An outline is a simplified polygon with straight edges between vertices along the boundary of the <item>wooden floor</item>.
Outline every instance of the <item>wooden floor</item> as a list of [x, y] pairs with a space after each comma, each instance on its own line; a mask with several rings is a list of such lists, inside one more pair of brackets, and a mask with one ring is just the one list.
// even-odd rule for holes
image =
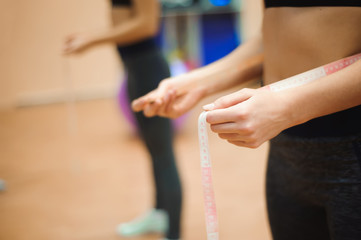
[[[0, 179], [6, 180], [7, 190], [0, 193], [0, 240], [110, 240], [123, 239], [115, 234], [115, 228], [118, 223], [132, 219], [152, 206], [152, 185], [148, 157], [140, 141], [133, 132], [113, 100], [96, 100], [69, 105], [63, 104], [19, 109], [0, 112]], [[211, 134], [210, 142], [215, 190], [219, 220], [221, 240], [270, 240], [266, 216], [264, 196], [264, 178], [267, 143], [257, 149], [246, 149], [233, 146]], [[200, 176], [200, 169], [196, 120], [201, 110], [191, 112], [175, 140], [177, 159], [184, 190], [184, 208], [182, 222], [182, 240], [206, 240]], [[159, 236], [147, 236], [131, 239], [144, 240], [158, 239]]]

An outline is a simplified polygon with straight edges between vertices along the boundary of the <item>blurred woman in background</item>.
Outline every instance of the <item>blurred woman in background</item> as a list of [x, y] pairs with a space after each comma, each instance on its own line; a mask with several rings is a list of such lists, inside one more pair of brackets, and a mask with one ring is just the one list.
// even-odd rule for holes
[[[112, 0], [112, 15], [113, 27], [97, 32], [68, 35], [63, 49], [65, 54], [73, 54], [82, 52], [103, 43], [115, 43], [127, 73], [128, 79], [128, 95], [131, 101], [146, 94], [157, 87], [160, 81], [170, 76], [169, 66], [156, 43], [155, 38], [159, 30], [160, 5], [157, 0]], [[173, 147], [173, 136], [171, 120], [160, 117], [147, 118], [141, 113], [136, 113], [137, 128], [151, 157], [155, 187], [155, 203], [154, 208], [149, 210], [142, 216], [131, 222], [120, 224], [117, 228], [118, 234], [122, 236], [132, 236], [150, 233], [160, 233], [165, 235], [166, 239], [178, 240], [180, 236], [180, 223], [182, 199], [181, 184], [176, 165]]]

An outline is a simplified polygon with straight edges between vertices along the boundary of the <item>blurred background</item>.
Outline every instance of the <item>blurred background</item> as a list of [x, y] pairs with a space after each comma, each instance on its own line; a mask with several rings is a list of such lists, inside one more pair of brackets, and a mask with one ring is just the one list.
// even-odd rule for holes
[[[122, 239], [115, 234], [115, 226], [120, 222], [129, 220], [149, 207], [152, 197], [148, 158], [136, 134], [132, 121], [128, 116], [129, 110], [122, 105], [124, 76], [122, 63], [113, 45], [103, 45], [81, 55], [64, 57], [61, 52], [64, 39], [69, 33], [103, 28], [111, 24], [109, 13], [110, 3], [106, 0], [42, 0], [24, 1], [0, 0], [0, 28], [2, 32], [0, 44], [0, 190], [0, 240], [50, 239], [55, 240]], [[171, 67], [172, 75], [177, 75], [208, 64], [226, 55], [261, 29], [262, 1], [242, 0], [162, 0], [162, 29], [157, 39]], [[255, 150], [239, 148], [224, 142], [210, 133], [210, 140], [214, 179], [221, 239], [270, 239], [264, 201], [264, 175], [267, 143]], [[178, 164], [184, 187], [184, 208], [182, 222], [183, 240], [206, 239], [201, 185], [196, 121], [201, 110], [200, 106], [218, 97], [214, 96], [204, 100], [178, 123], [175, 144]], [[157, 236], [146, 236], [138, 239], [158, 239]]]

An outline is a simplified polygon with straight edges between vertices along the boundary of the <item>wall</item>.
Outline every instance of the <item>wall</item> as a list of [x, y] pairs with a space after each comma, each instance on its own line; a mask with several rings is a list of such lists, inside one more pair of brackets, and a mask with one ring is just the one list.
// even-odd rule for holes
[[[61, 55], [62, 42], [67, 34], [79, 31], [85, 31], [105, 27], [110, 24], [109, 11], [108, 13], [109, 4], [108, 0], [59, 0], [0, 0], [0, 27], [1, 31], [0, 46], [0, 108], [7, 108], [67, 101], [72, 96], [78, 99], [88, 99], [115, 96], [123, 74], [119, 59], [113, 46], [102, 46], [76, 57], [65, 57]], [[243, 6], [241, 17], [242, 27], [242, 36], [246, 39], [259, 32], [261, 24], [262, 1], [242, 0]]]
[[68, 99], [70, 89], [74, 94], [76, 98], [83, 99], [111, 96], [116, 92], [122, 73], [120, 62], [113, 46], [102, 46], [79, 56], [71, 57], [65, 57], [61, 55], [62, 43], [66, 35], [74, 32], [83, 31], [105, 27], [110, 24], [109, 11], [109, 3], [105, 0], [61, 0], [56, 1], [40, 0], [29, 1], [25, 0], [0, 0], [0, 28], [2, 32], [0, 40], [0, 108], [7, 108], [63, 101]]

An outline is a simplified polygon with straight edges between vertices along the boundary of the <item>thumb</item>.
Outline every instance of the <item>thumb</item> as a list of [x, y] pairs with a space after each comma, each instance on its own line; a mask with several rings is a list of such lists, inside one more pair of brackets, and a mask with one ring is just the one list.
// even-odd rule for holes
[[203, 108], [205, 111], [209, 111], [217, 109], [221, 109], [230, 107], [246, 100], [250, 98], [255, 90], [253, 89], [252, 89], [245, 88], [241, 90], [227, 95], [219, 98], [212, 103], [210, 104], [204, 105]]

